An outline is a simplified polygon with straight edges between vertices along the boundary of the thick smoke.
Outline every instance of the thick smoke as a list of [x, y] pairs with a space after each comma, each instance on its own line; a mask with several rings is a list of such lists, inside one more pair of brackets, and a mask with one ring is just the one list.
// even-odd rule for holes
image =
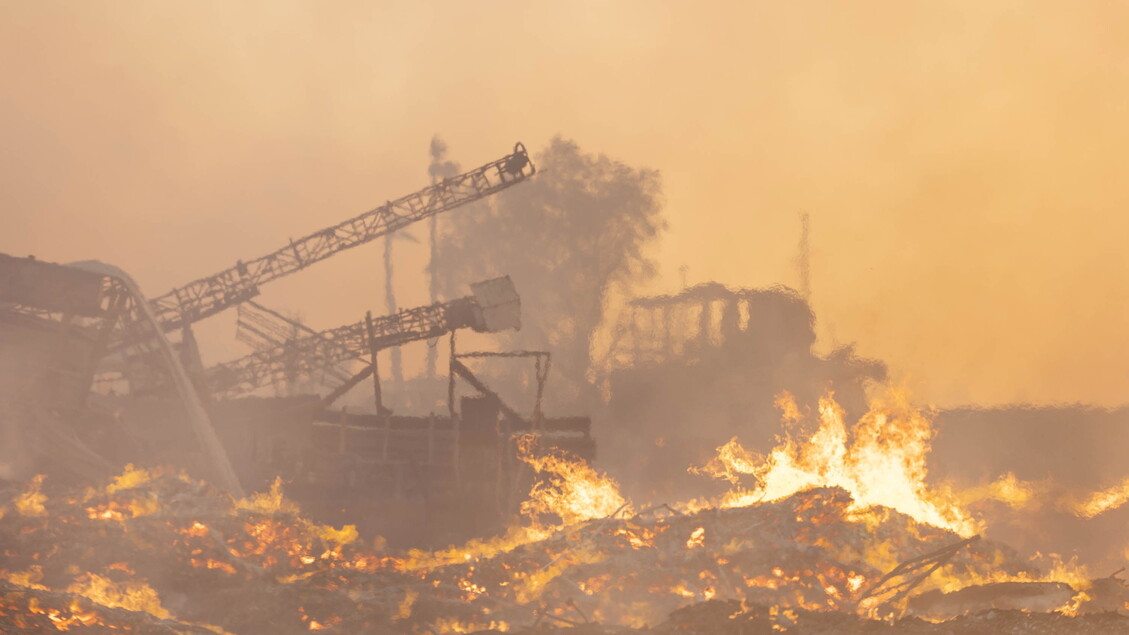
[[[665, 7], [632, 0], [576, 8], [572, 3], [510, 3], [490, 12], [463, 6], [279, 3], [266, 10], [244, 4], [150, 4], [143, 13], [124, 5], [9, 2], [0, 7], [0, 57], [10, 61], [0, 94], [0, 125], [7, 150], [0, 159], [0, 205], [5, 209], [0, 251], [62, 262], [93, 258], [119, 263], [152, 295], [427, 184], [420, 162], [423, 142], [441, 129], [466, 166], [493, 158], [519, 139], [536, 148], [558, 130], [632, 164], [660, 168], [666, 180], [671, 228], [651, 293], [676, 289], [678, 264], [687, 263], [697, 278], [750, 288], [790, 281], [796, 209], [811, 213], [814, 293], [821, 341], [831, 334], [914, 374], [929, 400], [942, 404], [1079, 401], [1118, 405], [1125, 395], [1129, 282], [1123, 253], [1129, 195], [1121, 171], [1127, 135], [1124, 74], [1126, 6], [1122, 3], [982, 2], [909, 3], [893, 0], [866, 3], [756, 2]], [[371, 274], [380, 257], [374, 251], [327, 264], [323, 273], [285, 283], [308, 300], [310, 322], [332, 326], [374, 307]], [[414, 306], [428, 300], [422, 262], [401, 265], [400, 304]], [[234, 351], [209, 350], [212, 360]]]
[[[428, 170], [432, 183], [456, 176], [460, 172], [460, 167], [456, 162], [445, 159], [447, 148], [446, 144], [437, 133], [432, 138], [430, 145], [430, 155], [431, 161]], [[429, 301], [434, 303], [439, 301], [439, 274], [437, 270], [438, 232], [438, 218], [434, 216], [428, 220], [429, 234], [428, 251], [429, 257], [426, 271], [428, 279]], [[427, 354], [426, 365], [427, 376], [432, 379], [436, 376], [438, 352], [436, 346], [429, 346]]]

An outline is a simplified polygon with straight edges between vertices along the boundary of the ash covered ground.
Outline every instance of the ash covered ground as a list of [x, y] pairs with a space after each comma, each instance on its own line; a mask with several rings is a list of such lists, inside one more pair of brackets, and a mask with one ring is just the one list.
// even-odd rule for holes
[[[1078, 563], [1032, 556], [975, 534], [983, 525], [954, 502], [960, 497], [906, 480], [911, 499], [875, 503], [864, 473], [831, 474], [829, 466], [882, 463], [871, 452], [889, 438], [846, 443], [837, 463], [821, 463], [825, 454], [836, 456], [834, 436], [842, 423], [829, 402], [821, 426], [802, 443], [784, 444], [768, 457], [756, 457], [733, 443], [721, 447], [715, 462], [697, 469], [736, 482], [723, 497], [655, 507], [632, 505], [608, 477], [571, 456], [524, 447], [523, 459], [540, 475], [517, 521], [502, 535], [436, 551], [388, 549], [380, 539], [361, 538], [353, 527], [332, 528], [306, 519], [278, 482], [270, 491], [236, 500], [180, 473], [132, 468], [98, 488], [53, 488], [49, 482], [5, 483], [0, 500], [0, 622], [5, 632], [294, 633], [322, 630], [343, 633], [559, 632], [588, 633], [756, 633], [760, 632], [1055, 633], [1129, 632], [1129, 588], [1118, 574], [1094, 577]], [[913, 426], [928, 423], [892, 409], [880, 429], [901, 431], [901, 451]], [[885, 483], [914, 475], [912, 452], [895, 457], [904, 470], [885, 473]], [[866, 438], [866, 418], [853, 427], [856, 439]], [[785, 475], [793, 491], [777, 493]], [[812, 486], [812, 478], [836, 485]]]

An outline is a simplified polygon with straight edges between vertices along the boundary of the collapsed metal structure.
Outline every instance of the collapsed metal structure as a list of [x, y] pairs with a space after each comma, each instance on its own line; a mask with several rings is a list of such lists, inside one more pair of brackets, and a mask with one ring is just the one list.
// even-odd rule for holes
[[[255, 303], [241, 318], [241, 328], [257, 350], [242, 358], [203, 369], [191, 325], [256, 297], [264, 284], [419, 221], [491, 195], [529, 179], [536, 170], [520, 142], [511, 154], [306, 236], [272, 252], [146, 300], [125, 273], [105, 265], [65, 266], [0, 255], [0, 403], [0, 439], [10, 451], [0, 455], [0, 469], [15, 473], [52, 472], [82, 478], [104, 477], [127, 461], [168, 460], [193, 471], [232, 493], [260, 486], [280, 473], [315, 500], [333, 500], [326, 509], [423, 498], [432, 506], [458, 497], [485, 519], [472, 529], [480, 532], [514, 509], [521, 474], [514, 458], [514, 434], [532, 431], [590, 457], [594, 449], [586, 416], [547, 420], [539, 410], [548, 359], [538, 356], [537, 402], [530, 416], [521, 415], [468, 369], [455, 352], [452, 333], [461, 328], [492, 332], [520, 327], [520, 300], [508, 277], [474, 284], [471, 296], [397, 312], [318, 332]], [[447, 416], [396, 417], [382, 403], [377, 353], [390, 347], [452, 334]], [[324, 372], [335, 373], [339, 385], [328, 394], [282, 398], [240, 397], [268, 384]], [[339, 397], [371, 376], [376, 413], [364, 414], [329, 409]], [[464, 380], [479, 394], [456, 399], [455, 378]], [[161, 333], [181, 329], [180, 341], [172, 344]], [[358, 372], [344, 370], [350, 362], [365, 364]]]
[[[173, 421], [174, 437], [182, 454], [180, 463], [206, 477], [220, 487], [236, 494], [243, 491], [191, 380], [172, 345], [161, 335], [154, 314], [132, 279], [121, 269], [93, 261], [66, 266], [0, 255], [0, 425], [5, 443], [0, 448], [0, 468], [14, 475], [44, 472], [85, 479], [106, 477], [117, 469], [116, 451], [139, 448], [138, 438], [157, 428], [148, 428], [139, 436], [122, 429], [119, 411], [105, 405], [106, 395], [90, 391], [99, 373], [107, 372], [135, 378], [133, 397], [146, 400], [158, 386], [167, 416]], [[132, 342], [129, 347], [110, 354], [110, 343], [115, 340]]]
[[[262, 348], [241, 358], [214, 366], [207, 371], [209, 383], [214, 393], [234, 396], [246, 393], [279, 380], [292, 379], [299, 374], [309, 374], [351, 360], [358, 360], [390, 347], [438, 337], [462, 328], [491, 333], [520, 328], [520, 299], [508, 276], [471, 285], [475, 294], [448, 302], [401, 310], [394, 315], [375, 317], [370, 312], [365, 319], [349, 324], [289, 339], [274, 346]], [[365, 370], [346, 381], [343, 386], [351, 387], [374, 373], [376, 367], [370, 363]]]

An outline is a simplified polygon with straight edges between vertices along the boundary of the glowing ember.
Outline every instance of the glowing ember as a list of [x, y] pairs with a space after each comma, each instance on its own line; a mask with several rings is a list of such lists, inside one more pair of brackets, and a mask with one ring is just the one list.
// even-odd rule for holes
[[164, 619], [170, 618], [171, 614], [162, 606], [157, 592], [144, 582], [128, 582], [118, 583], [97, 574], [86, 574], [67, 589], [68, 592], [86, 597], [103, 606], [123, 608], [132, 611], [142, 611]]
[[48, 498], [40, 491], [44, 480], [44, 475], [37, 475], [32, 480], [27, 490], [16, 498], [13, 502], [18, 513], [22, 516], [30, 518], [43, 517], [47, 515], [44, 505]]
[[[819, 411], [818, 428], [800, 442], [785, 442], [766, 457], [758, 457], [734, 442], [724, 445], [709, 470], [733, 485], [734, 492], [718, 507], [689, 512], [646, 510], [636, 514], [609, 477], [563, 454], [536, 454], [530, 440], [522, 441], [522, 457], [540, 476], [524, 509], [527, 515], [502, 535], [434, 551], [388, 552], [380, 541], [361, 541], [355, 527], [330, 528], [304, 519], [276, 481], [269, 491], [235, 502], [182, 475], [150, 473], [132, 467], [102, 490], [45, 499], [38, 479], [4, 503], [23, 512], [0, 519], [0, 628], [21, 623], [27, 632], [95, 627], [139, 632], [170, 619], [169, 632], [208, 632], [182, 619], [205, 617], [221, 621], [223, 632], [460, 632], [570, 626], [589, 623], [632, 628], [697, 623], [688, 616], [716, 608], [723, 620], [748, 624], [747, 632], [793, 629], [811, 612], [835, 612], [839, 621], [912, 614], [910, 600], [995, 586], [1034, 596], [1027, 605], [1083, 617], [1091, 606], [1119, 606], [1129, 599], [1098, 602], [1103, 587], [1073, 561], [1030, 562], [986, 541], [964, 543], [954, 531], [968, 518], [953, 501], [992, 500], [1031, 506], [1037, 487], [1009, 476], [949, 499], [924, 487], [923, 453], [928, 446], [927, 418], [894, 399], [847, 430], [837, 405], [825, 398]], [[873, 590], [895, 566], [956, 544], [964, 546], [924, 576], [910, 598]], [[921, 615], [958, 615], [938, 600]], [[784, 401], [787, 417], [799, 423], [798, 408]], [[738, 496], [758, 502], [738, 506]]]
[[701, 547], [704, 545], [705, 527], [699, 527], [693, 531], [686, 542], [686, 546], [689, 550], [697, 547]]

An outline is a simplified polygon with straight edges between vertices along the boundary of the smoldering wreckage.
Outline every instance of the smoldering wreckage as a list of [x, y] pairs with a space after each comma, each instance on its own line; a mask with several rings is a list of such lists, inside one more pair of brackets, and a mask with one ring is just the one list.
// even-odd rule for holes
[[[101, 263], [55, 264], [0, 254], [0, 462], [0, 629], [4, 632], [268, 633], [631, 632], [675, 633], [1010, 632], [1129, 632], [1129, 587], [1117, 569], [1094, 575], [1079, 561], [1035, 553], [992, 539], [992, 518], [1055, 518], [1122, 528], [1102, 533], [1122, 560], [1129, 481], [1082, 493], [1025, 480], [1013, 472], [977, 486], [940, 486], [925, 471], [935, 422], [897, 390], [882, 391], [862, 406], [848, 388], [808, 409], [785, 392], [774, 396], [790, 431], [768, 452], [752, 452], [733, 438], [703, 465], [661, 468], [713, 479], [723, 486], [711, 496], [663, 504], [632, 503], [609, 476], [590, 466], [596, 448], [588, 416], [547, 416], [541, 409], [551, 355], [542, 351], [458, 351], [455, 334], [463, 329], [492, 333], [520, 327], [521, 299], [508, 277], [482, 281], [461, 298], [316, 331], [254, 301], [261, 285], [420, 221], [528, 181], [536, 169], [520, 143], [513, 153], [321, 231], [150, 300], [124, 272]], [[721, 383], [710, 372], [728, 372], [725, 355], [772, 356], [765, 340], [794, 342], [789, 363], [879, 380], [882, 368], [855, 360], [813, 357], [805, 301], [785, 290], [737, 290], [709, 284], [672, 296], [638, 299], [617, 333], [618, 368], [611, 380], [619, 395], [654, 387], [656, 398], [620, 401], [629, 434], [661, 418], [664, 367], [705, 395]], [[384, 407], [377, 352], [439, 337], [450, 338], [446, 415], [405, 416]], [[238, 308], [240, 337], [255, 350], [243, 358], [205, 368], [197, 350], [192, 324], [229, 308]], [[535, 369], [531, 412], [511, 405], [472, 366], [498, 357], [528, 361]], [[320, 393], [262, 397], [255, 390], [316, 375], [333, 387]], [[335, 405], [347, 390], [372, 383], [372, 413], [353, 413]], [[680, 311], [698, 319], [697, 340], [678, 342], [672, 328]]]

